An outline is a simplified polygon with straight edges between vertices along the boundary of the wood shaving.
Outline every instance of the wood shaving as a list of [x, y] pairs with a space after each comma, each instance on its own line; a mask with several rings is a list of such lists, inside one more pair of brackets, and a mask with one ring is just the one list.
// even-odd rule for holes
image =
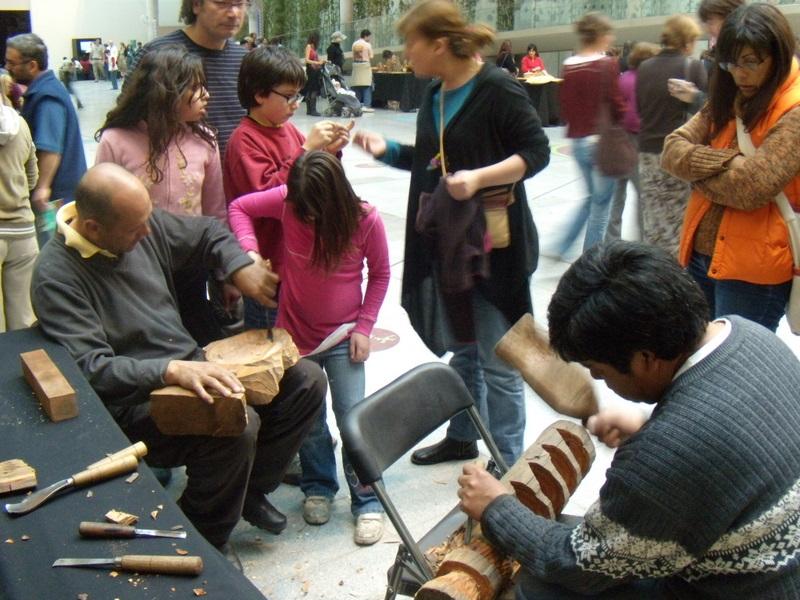
[[306, 596], [309, 592], [310, 586], [310, 582], [307, 580], [305, 580], [302, 585], [301, 588], [301, 592]]
[[175, 550], [176, 554], [183, 556], [188, 555], [189, 553], [189, 551], [183, 549], [179, 549], [179, 548]]
[[86, 495], [86, 498], [92, 498], [93, 496], [93, 491], [91, 490], [89, 490]]
[[81, 593], [77, 594], [77, 600], [89, 600], [89, 594], [87, 593]]
[[119, 576], [119, 574], [117, 571], [113, 571], [113, 570], [109, 572], [109, 576], [113, 578], [115, 578]]
[[125, 479], [126, 483], [130, 484], [137, 480], [139, 476], [139, 472], [133, 472], [129, 477]]
[[29, 535], [22, 535], [20, 539], [23, 541], [29, 541], [31, 539]]
[[105, 514], [105, 518], [108, 522], [124, 525], [135, 525], [139, 521], [139, 517], [135, 515], [112, 509]]
[[158, 504], [160, 505], [157, 505], [157, 507], [159, 510], [163, 510], [164, 506], [162, 504]]
[[153, 520], [156, 520], [158, 516], [159, 512], [158, 510], [155, 510], [151, 511], [150, 515]]
[[14, 542], [15, 541], [11, 538], [7, 538], [4, 543], [9, 544], [13, 544]]
[[183, 530], [184, 528], [184, 526], [179, 524], [180, 525], [176, 525], [170, 528], [173, 531]]
[[196, 597], [203, 596], [207, 595], [207, 592], [202, 588], [193, 588], [193, 593]]

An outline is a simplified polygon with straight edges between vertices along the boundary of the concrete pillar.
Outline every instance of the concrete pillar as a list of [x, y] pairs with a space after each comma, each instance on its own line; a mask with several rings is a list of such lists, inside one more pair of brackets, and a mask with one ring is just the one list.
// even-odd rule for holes
[[349, 28], [348, 26], [352, 23], [353, 19], [353, 4], [352, 0], [340, 0], [340, 23], [342, 28], [345, 29]]
[[145, 12], [147, 37], [146, 37], [145, 41], [149, 41], [157, 37], [158, 27], [158, 0], [145, 0]]

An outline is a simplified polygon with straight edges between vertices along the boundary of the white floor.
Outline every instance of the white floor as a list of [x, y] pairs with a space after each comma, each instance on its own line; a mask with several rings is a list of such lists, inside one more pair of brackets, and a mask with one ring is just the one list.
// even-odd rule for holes
[[[393, 562], [399, 539], [389, 524], [383, 540], [370, 548], [357, 547], [352, 541], [353, 528], [346, 485], [335, 498], [332, 520], [322, 527], [308, 526], [301, 517], [302, 494], [299, 489], [283, 485], [272, 496], [275, 505], [288, 515], [289, 527], [277, 537], [240, 522], [231, 540], [243, 563], [245, 574], [272, 600], [363, 599], [377, 600], [384, 597], [387, 570]], [[358, 195], [379, 208], [388, 232], [392, 273], [390, 288], [376, 327], [391, 332], [382, 334], [386, 342], [396, 335], [400, 342], [387, 349], [373, 353], [367, 363], [367, 394], [373, 392], [419, 363], [440, 360], [426, 349], [410, 326], [399, 299], [403, 262], [403, 243], [409, 175], [376, 162], [357, 148], [347, 147], [342, 158], [349, 178]], [[562, 128], [548, 128], [552, 151], [550, 165], [541, 173], [525, 183], [529, 200], [540, 235], [542, 248], [552, 248], [583, 197], [584, 188], [569, 153], [559, 151], [568, 147]], [[456, 504], [456, 480], [461, 465], [454, 463], [419, 468], [403, 458], [387, 473], [386, 484], [413, 534], [419, 538]], [[89, 164], [94, 162], [94, 134], [117, 96], [108, 83], [79, 82], [75, 88], [87, 107], [79, 112]], [[413, 142], [416, 114], [377, 110], [358, 119], [355, 127], [376, 131], [399, 141]], [[537, 320], [544, 320], [549, 299], [568, 263], [554, 258], [542, 257], [531, 286]], [[597, 444], [597, 457], [590, 473], [573, 496], [564, 512], [581, 515], [597, 496], [613, 452]], [[526, 444], [533, 443], [540, 431], [559, 417], [528, 389], [527, 404]], [[637, 234], [630, 208], [624, 216], [623, 237], [634, 240]], [[293, 122], [304, 131], [316, 120], [303, 115], [302, 106]], [[800, 347], [783, 322], [778, 334], [798, 352]], [[622, 402], [600, 383], [598, 389], [604, 402]], [[433, 434], [427, 442], [436, 442], [443, 436], [443, 430]], [[170, 486], [176, 495], [180, 493], [180, 478]], [[330, 415], [331, 430], [335, 433], [335, 423]]]

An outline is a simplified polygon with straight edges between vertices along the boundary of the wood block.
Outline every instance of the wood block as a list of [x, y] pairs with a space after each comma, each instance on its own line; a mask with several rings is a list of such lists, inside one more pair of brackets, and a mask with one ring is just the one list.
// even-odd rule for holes
[[112, 509], [105, 514], [105, 519], [112, 523], [123, 525], [134, 525], [139, 521], [139, 517], [135, 515]]
[[204, 435], [216, 437], [236, 436], [243, 432], [248, 422], [245, 397], [243, 393], [225, 397], [212, 394], [215, 403], [210, 404], [190, 391], [178, 386], [168, 386], [152, 392], [150, 396], [152, 418], [159, 430], [166, 435]]
[[42, 407], [50, 419], [55, 422], [72, 418], [78, 415], [78, 410], [75, 391], [48, 355], [45, 350], [40, 349], [20, 354], [22, 369], [25, 378], [35, 393]]
[[21, 459], [13, 459], [0, 462], [0, 494], [29, 488], [36, 487], [37, 483], [36, 476], [36, 471]]

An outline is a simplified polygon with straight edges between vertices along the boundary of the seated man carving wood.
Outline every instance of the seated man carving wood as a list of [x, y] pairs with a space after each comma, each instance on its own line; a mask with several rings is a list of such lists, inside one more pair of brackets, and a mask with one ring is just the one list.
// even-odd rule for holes
[[619, 241], [590, 249], [576, 261], [561, 279], [548, 310], [550, 345], [564, 360], [580, 362], [621, 397], [656, 405], [648, 421], [606, 408], [588, 419], [588, 428], [610, 446], [618, 446], [598, 499], [574, 528], [538, 516], [509, 494], [505, 487], [476, 465], [465, 465], [459, 494], [464, 512], [480, 521], [484, 537], [523, 565], [517, 592], [518, 600], [550, 598], [568, 599], [589, 596], [604, 598], [789, 598], [800, 594], [800, 411], [800, 363], [789, 349], [769, 330], [735, 315], [709, 322], [706, 298], [691, 278], [664, 251], [640, 244]]
[[161, 435], [149, 414], [148, 393], [166, 385], [179, 385], [212, 402], [211, 393], [225, 397], [244, 392], [241, 384], [227, 368], [204, 361], [203, 353], [181, 323], [175, 296], [174, 274], [189, 263], [198, 263], [209, 269], [220, 269], [242, 293], [272, 307], [278, 278], [263, 261], [255, 262], [241, 250], [235, 238], [216, 219], [201, 217], [179, 217], [152, 207], [147, 191], [137, 178], [118, 166], [104, 162], [87, 171], [76, 189], [76, 201], [58, 212], [58, 233], [42, 250], [34, 272], [31, 298], [43, 332], [67, 348], [116, 421], [133, 441], [143, 440], [149, 449], [148, 463], [162, 467], [187, 466], [188, 484], [178, 504], [206, 538], [217, 546], [223, 545], [241, 516], [257, 526], [278, 534], [287, 522], [264, 496], [277, 487], [287, 466], [321, 407], [326, 387], [324, 376], [318, 366], [303, 359], [284, 373], [279, 393], [269, 405], [247, 408], [247, 424], [241, 435], [225, 437]]

